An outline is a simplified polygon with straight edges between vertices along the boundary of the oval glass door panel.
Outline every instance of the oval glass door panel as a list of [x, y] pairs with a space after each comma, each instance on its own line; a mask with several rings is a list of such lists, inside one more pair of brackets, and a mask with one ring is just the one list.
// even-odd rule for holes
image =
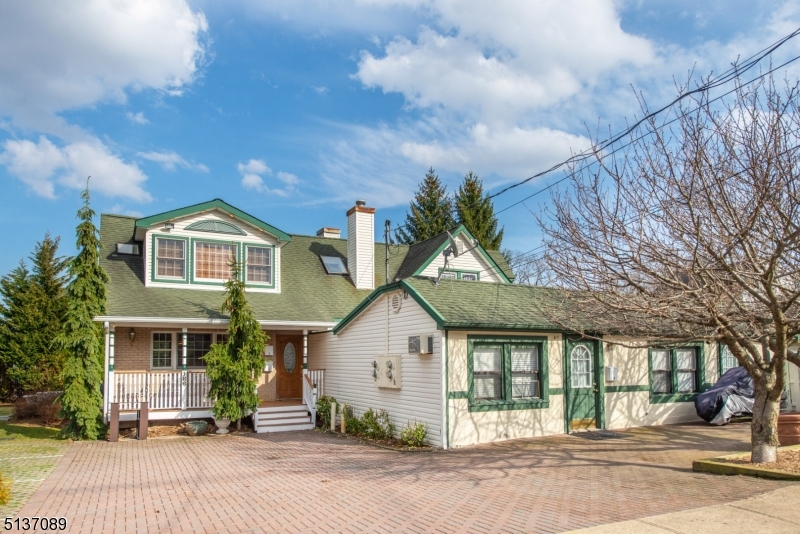
[[571, 371], [571, 384], [572, 388], [590, 388], [592, 384], [591, 375], [592, 377], [592, 362], [591, 353], [587, 347], [583, 345], [576, 345], [572, 350], [570, 355]]
[[296, 365], [296, 351], [293, 343], [289, 342], [285, 346], [283, 354], [283, 362], [284, 368], [287, 374], [291, 374], [294, 370]]

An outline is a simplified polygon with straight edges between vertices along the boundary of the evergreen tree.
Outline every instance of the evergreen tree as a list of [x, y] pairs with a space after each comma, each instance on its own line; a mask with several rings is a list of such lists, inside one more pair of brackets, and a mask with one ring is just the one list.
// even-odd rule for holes
[[396, 239], [402, 244], [412, 245], [439, 234], [455, 226], [452, 202], [446, 192], [446, 188], [434, 173], [434, 169], [430, 168], [410, 205], [410, 213], [406, 214], [405, 226], [398, 229], [395, 233]]
[[264, 364], [262, 355], [268, 338], [262, 330], [247, 301], [245, 293], [245, 282], [240, 279], [241, 265], [234, 260], [231, 264], [232, 268], [232, 278], [225, 283], [226, 297], [221, 311], [230, 315], [227, 342], [213, 345], [205, 357], [207, 375], [211, 383], [209, 396], [215, 400], [212, 410], [216, 418], [225, 418], [235, 421], [245, 417], [249, 412], [257, 409], [259, 399], [256, 393], [257, 379]]
[[66, 356], [61, 377], [65, 388], [59, 398], [62, 408], [59, 415], [69, 421], [60, 433], [63, 437], [92, 440], [99, 438], [103, 431], [101, 406], [102, 402], [101, 385], [103, 378], [103, 327], [93, 319], [105, 313], [107, 275], [99, 264], [100, 244], [97, 230], [92, 220], [95, 213], [90, 207], [88, 186], [81, 194], [84, 204], [78, 211], [77, 242], [78, 254], [69, 262], [69, 274], [71, 281], [67, 288], [67, 315], [56, 345]]
[[60, 377], [64, 361], [64, 351], [58, 349], [54, 342], [61, 332], [67, 313], [67, 302], [64, 272], [69, 261], [57, 255], [60, 238], [53, 239], [48, 233], [37, 245], [31, 258], [32, 268], [30, 291], [29, 297], [35, 312], [35, 323], [33, 331], [29, 334], [33, 337], [32, 342], [36, 348], [37, 361], [36, 366], [39, 382], [36, 389], [43, 390], [57, 390], [62, 388]]
[[31, 258], [33, 266], [31, 273], [23, 263], [0, 281], [0, 371], [0, 398], [13, 399], [34, 391], [61, 389], [60, 374], [63, 364], [63, 352], [55, 349], [54, 341], [59, 334], [66, 316], [66, 303], [63, 272], [66, 265], [65, 260], [57, 255], [59, 241], [46, 234], [44, 240], [38, 243]]
[[29, 298], [31, 282], [31, 276], [23, 261], [19, 266], [0, 279], [0, 295], [2, 299], [0, 306], [0, 383], [0, 399], [12, 400], [35, 388], [36, 383], [35, 368], [35, 351], [30, 341], [29, 333], [32, 329], [34, 312]]
[[454, 200], [455, 208], [459, 223], [464, 225], [485, 250], [499, 250], [501, 245], [504, 232], [502, 228], [498, 231], [498, 221], [494, 213], [494, 207], [492, 201], [484, 194], [482, 180], [470, 170], [466, 175], [455, 196]]

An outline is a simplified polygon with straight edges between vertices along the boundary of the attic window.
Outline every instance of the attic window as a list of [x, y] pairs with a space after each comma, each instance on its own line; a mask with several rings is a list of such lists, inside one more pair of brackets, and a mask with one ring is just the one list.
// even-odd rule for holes
[[327, 256], [321, 255], [320, 257], [325, 267], [327, 274], [347, 274], [348, 272], [342, 260], [342, 258], [334, 256]]
[[130, 255], [139, 255], [139, 244], [121, 243], [116, 243], [116, 250], [117, 254]]

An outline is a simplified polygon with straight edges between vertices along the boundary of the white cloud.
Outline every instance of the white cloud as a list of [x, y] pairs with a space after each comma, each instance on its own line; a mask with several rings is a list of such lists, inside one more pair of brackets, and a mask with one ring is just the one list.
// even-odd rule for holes
[[207, 21], [202, 13], [194, 12], [184, 0], [74, 1], [57, 9], [47, 0], [29, 0], [25, 2], [0, 2], [0, 93], [0, 114], [9, 115], [19, 124], [44, 130], [57, 127], [60, 123], [55, 113], [104, 101], [125, 101], [125, 91], [149, 88], [166, 91], [179, 91], [196, 77], [205, 52], [201, 37], [207, 29]]
[[111, 197], [124, 197], [136, 201], [144, 202], [152, 200], [151, 195], [142, 188], [147, 178], [135, 163], [126, 163], [118, 156], [110, 152], [108, 148], [97, 139], [89, 139], [67, 144], [60, 149], [44, 136], [40, 136], [38, 144], [28, 140], [8, 140], [3, 143], [4, 152], [0, 153], [0, 164], [6, 165], [10, 173], [16, 176], [36, 193], [46, 197], [55, 198], [55, 183], [75, 189], [85, 188], [87, 176], [91, 176], [90, 189]]
[[131, 217], [142, 218], [143, 214], [137, 210], [133, 210], [127, 209], [123, 206], [119, 204], [116, 204], [104, 211], [104, 213], [109, 213], [129, 216]]
[[642, 66], [655, 60], [654, 47], [645, 39], [623, 32], [613, 0], [600, 0], [588, 3], [580, 0], [516, 1], [489, 3], [479, 0], [470, 0], [465, 2], [431, 1], [425, 4], [438, 28], [424, 27], [413, 40], [398, 35], [386, 45], [381, 57], [363, 51], [356, 76], [365, 86], [403, 94], [409, 105], [423, 108], [440, 106], [487, 120], [499, 118], [508, 119], [519, 113], [544, 108], [587, 89], [596, 77], [623, 65]]
[[268, 194], [274, 194], [279, 196], [286, 197], [295, 192], [299, 179], [296, 175], [281, 171], [277, 172], [276, 178], [283, 183], [286, 187], [280, 188], [269, 187], [265, 182], [262, 176], [272, 176], [273, 172], [266, 164], [263, 160], [251, 159], [246, 163], [238, 163], [237, 168], [242, 176], [241, 183], [242, 187], [246, 189]]
[[138, 124], [148, 124], [149, 120], [145, 118], [144, 113], [142, 112], [134, 113], [130, 112], [126, 112], [126, 117], [132, 122]]
[[264, 174], [272, 175], [272, 171], [266, 164], [263, 160], [250, 159], [247, 163], [243, 164], [241, 162], [237, 164], [237, 168], [240, 173], [247, 173], [259, 175]]
[[136, 155], [147, 160], [155, 162], [161, 165], [165, 170], [174, 171], [179, 167], [184, 169], [207, 173], [210, 169], [205, 165], [188, 161], [178, 154], [174, 152], [158, 152], [152, 151], [150, 152], [140, 152]]
[[316, 93], [320, 95], [324, 95], [328, 94], [329, 90], [327, 87], [323, 86], [312, 86], [312, 88]]

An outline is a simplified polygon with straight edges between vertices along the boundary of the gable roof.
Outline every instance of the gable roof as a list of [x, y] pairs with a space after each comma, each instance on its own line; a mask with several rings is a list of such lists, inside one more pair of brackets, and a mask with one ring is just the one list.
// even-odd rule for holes
[[[397, 274], [396, 278], [404, 279], [413, 276], [418, 276], [448, 246], [448, 231], [446, 231], [421, 242], [415, 244], [410, 247], [404, 261]], [[510, 283], [515, 278], [504, 256], [498, 251], [488, 251], [478, 244], [474, 248], [484, 259], [506, 282]], [[451, 236], [456, 237], [462, 233], [466, 235], [468, 242], [474, 241], [474, 236], [461, 224], [449, 230]]]
[[438, 286], [430, 278], [410, 277], [376, 289], [344, 318], [334, 329], [334, 333], [338, 333], [354, 320], [372, 303], [386, 293], [398, 290], [405, 290], [437, 323], [439, 329], [539, 330], [559, 331], [563, 329], [549, 320], [542, 310], [563, 304], [564, 292], [558, 289], [500, 283], [467, 281], [451, 279], [442, 280]]
[[136, 220], [134, 227], [146, 229], [154, 225], [197, 213], [216, 209], [224, 211], [255, 227], [260, 229], [276, 237], [282, 242], [287, 242], [291, 241], [290, 235], [275, 227], [258, 219], [247, 213], [219, 199], [209, 201], [142, 218]]
[[[334, 323], [344, 317], [371, 292], [356, 289], [348, 276], [327, 274], [319, 257], [322, 254], [347, 258], [347, 240], [342, 239], [297, 235], [286, 236], [290, 238], [281, 250], [281, 293], [248, 292], [248, 301], [259, 321], [296, 321]], [[168, 319], [227, 320], [227, 315], [220, 312], [224, 291], [151, 287], [145, 287], [143, 256], [116, 255], [116, 243], [134, 243], [133, 232], [137, 219], [123, 216], [103, 214], [101, 218], [101, 265], [109, 276], [107, 307], [106, 316], [111, 317], [130, 317]], [[375, 243], [375, 280], [377, 285], [385, 283], [384, 256], [384, 244]], [[409, 248], [401, 246], [391, 248], [389, 267], [390, 280], [394, 277]]]

